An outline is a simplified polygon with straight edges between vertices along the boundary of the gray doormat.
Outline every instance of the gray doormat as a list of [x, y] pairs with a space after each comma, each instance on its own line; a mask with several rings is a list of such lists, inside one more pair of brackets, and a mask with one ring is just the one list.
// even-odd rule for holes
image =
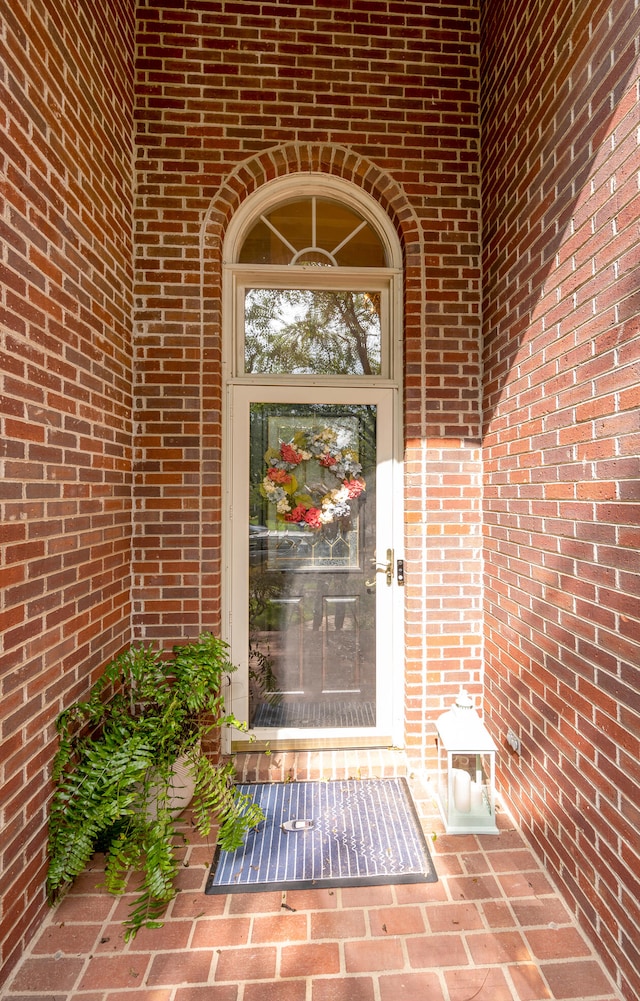
[[234, 852], [217, 851], [208, 878], [205, 894], [216, 894], [284, 889], [430, 882], [438, 880], [406, 781], [401, 778], [376, 779], [252, 784], [242, 784], [237, 787], [261, 805], [266, 819], [246, 837], [244, 845]]

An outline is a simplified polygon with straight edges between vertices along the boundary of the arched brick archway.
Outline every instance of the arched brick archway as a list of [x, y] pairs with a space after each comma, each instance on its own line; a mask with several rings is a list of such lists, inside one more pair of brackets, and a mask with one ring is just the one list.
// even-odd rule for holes
[[296, 173], [321, 172], [352, 182], [368, 193], [382, 206], [394, 223], [405, 252], [407, 268], [420, 266], [421, 233], [414, 209], [404, 192], [394, 179], [369, 159], [344, 146], [332, 144], [310, 144], [293, 142], [268, 149], [237, 165], [222, 183], [213, 197], [203, 222], [202, 237], [203, 260], [216, 246], [220, 247], [228, 221], [246, 197], [262, 185], [272, 180]]

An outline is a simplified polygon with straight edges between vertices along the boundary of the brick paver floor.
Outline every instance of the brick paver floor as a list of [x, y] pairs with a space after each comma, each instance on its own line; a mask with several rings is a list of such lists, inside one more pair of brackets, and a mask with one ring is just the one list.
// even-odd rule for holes
[[[126, 944], [120, 923], [128, 909], [128, 897], [112, 898], [101, 889], [100, 856], [49, 916], [2, 992], [3, 1001], [310, 1001], [537, 1001], [544, 999], [583, 1001], [627, 1001], [616, 991], [592, 947], [506, 813], [499, 812], [499, 836], [445, 835], [428, 784], [408, 775], [439, 878], [437, 883], [269, 892], [206, 897], [203, 892], [212, 855], [211, 845], [202, 843], [185, 818], [186, 842], [178, 896], [170, 903], [163, 928], [143, 931]], [[407, 771], [403, 756], [387, 752], [331, 752], [274, 754], [239, 757], [239, 779], [248, 780], [363, 777]]]

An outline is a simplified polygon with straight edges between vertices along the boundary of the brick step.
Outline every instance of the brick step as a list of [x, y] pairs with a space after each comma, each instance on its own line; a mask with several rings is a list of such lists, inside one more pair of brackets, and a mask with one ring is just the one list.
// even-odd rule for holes
[[303, 750], [275, 751], [267, 754], [263, 751], [238, 753], [235, 757], [237, 782], [272, 782], [406, 776], [411, 770], [404, 751], [392, 749], [368, 749], [364, 750], [340, 749], [312, 751]]

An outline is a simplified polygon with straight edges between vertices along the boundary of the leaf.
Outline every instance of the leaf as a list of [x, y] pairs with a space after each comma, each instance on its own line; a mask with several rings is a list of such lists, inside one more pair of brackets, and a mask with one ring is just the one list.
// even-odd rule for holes
[[263, 812], [251, 799], [247, 794], [240, 793], [234, 784], [234, 770], [233, 763], [229, 762], [224, 766], [215, 766], [203, 755], [198, 762], [196, 781], [196, 795], [194, 799], [194, 820], [199, 831], [204, 837], [210, 833], [212, 816], [215, 816], [219, 824], [217, 843], [227, 850], [240, 846], [248, 830], [258, 825], [264, 818]]
[[297, 504], [302, 504], [305, 508], [309, 508], [313, 506], [314, 500], [309, 493], [303, 493], [297, 495], [295, 499]]

